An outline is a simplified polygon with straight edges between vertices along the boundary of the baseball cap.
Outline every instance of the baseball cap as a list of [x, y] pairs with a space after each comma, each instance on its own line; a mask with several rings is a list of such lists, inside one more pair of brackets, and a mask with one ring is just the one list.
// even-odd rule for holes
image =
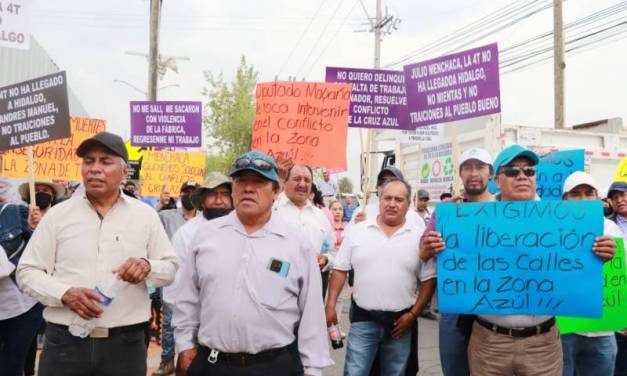
[[191, 188], [195, 189], [198, 188], [198, 183], [192, 180], [190, 180], [183, 183], [180, 189], [180, 193], [181, 192], [186, 189]]
[[257, 151], [250, 151], [237, 158], [232, 167], [229, 175], [232, 177], [236, 174], [243, 171], [252, 171], [273, 182], [280, 183], [276, 163], [272, 158], [264, 153]]
[[608, 192], [607, 197], [611, 196], [612, 193], [617, 192], [623, 192], [627, 191], [627, 182], [622, 182], [618, 181], [616, 182], [612, 182], [608, 190]]
[[429, 192], [423, 189], [419, 189], [421, 190], [418, 190], [417, 195], [418, 199], [420, 199], [424, 198], [429, 199], [430, 197]]
[[381, 170], [377, 176], [377, 187], [381, 186], [383, 184], [382, 177], [385, 172], [387, 172], [393, 174], [396, 178], [400, 179], [404, 179], [402, 172], [397, 168], [393, 166], [389, 165], [391, 166], [387, 166]]
[[464, 151], [460, 156], [460, 163], [459, 161], [460, 166], [469, 160], [473, 159], [492, 166], [492, 159], [488, 151], [482, 148], [472, 148]]
[[192, 194], [191, 199], [193, 204], [197, 210], [202, 210], [202, 206], [201, 201], [202, 195], [206, 192], [216, 188], [221, 185], [228, 185], [231, 189], [232, 183], [230, 178], [218, 172], [210, 172], [207, 176], [203, 184], [199, 187]]
[[539, 157], [534, 152], [519, 145], [515, 144], [505, 149], [500, 152], [494, 161], [493, 166], [495, 176], [497, 175], [500, 168], [509, 164], [513, 160], [520, 157], [529, 159], [533, 165], [537, 165], [539, 162]]
[[572, 190], [576, 187], [582, 185], [587, 185], [595, 189], [598, 193], [599, 189], [595, 179], [589, 174], [581, 171], [576, 171], [569, 175], [564, 182], [562, 191], [562, 195], [564, 195]]
[[122, 158], [126, 162], [128, 162], [128, 152], [121, 137], [112, 133], [106, 132], [101, 132], [82, 142], [77, 149], [76, 154], [82, 158], [93, 146], [102, 146], [110, 150], [114, 154]]

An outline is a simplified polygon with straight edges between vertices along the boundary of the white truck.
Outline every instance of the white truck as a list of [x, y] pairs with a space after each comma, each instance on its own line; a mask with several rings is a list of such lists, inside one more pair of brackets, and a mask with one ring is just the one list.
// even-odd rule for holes
[[[487, 149], [494, 158], [504, 148], [512, 144], [517, 143], [529, 148], [541, 155], [558, 150], [585, 149], [585, 170], [594, 176], [601, 188], [600, 195], [605, 195], [620, 161], [627, 156], [627, 130], [621, 118], [607, 119], [578, 125], [562, 130], [544, 127], [534, 127], [517, 125], [501, 124], [500, 115], [491, 115], [443, 125], [443, 139], [432, 145], [399, 143], [399, 131], [384, 131], [377, 134], [376, 139], [377, 150], [394, 151], [392, 159], [392, 152], [376, 154], [371, 170], [370, 182], [376, 181], [376, 174], [383, 160], [383, 156], [387, 155], [386, 161], [393, 160], [395, 165], [403, 171], [406, 179], [414, 189], [421, 188], [421, 183], [430, 179], [431, 200], [437, 200], [439, 195], [438, 191], [446, 191], [451, 188], [454, 177], [458, 176], [455, 164], [455, 149], [444, 145], [456, 137], [459, 148], [457, 153], [473, 147], [481, 147]], [[426, 158], [441, 159], [436, 163], [424, 163]], [[433, 185], [433, 179], [442, 183]], [[438, 173], [437, 177], [432, 176], [434, 172]], [[453, 126], [456, 134], [452, 134]]]

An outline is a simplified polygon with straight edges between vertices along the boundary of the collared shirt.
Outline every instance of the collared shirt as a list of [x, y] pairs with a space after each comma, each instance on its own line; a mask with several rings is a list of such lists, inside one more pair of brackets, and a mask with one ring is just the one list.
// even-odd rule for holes
[[623, 235], [623, 236], [627, 237], [627, 218], [624, 217], [624, 216], [617, 214], [616, 215], [616, 223], [620, 229]]
[[315, 250], [319, 254], [324, 253], [328, 258], [328, 262], [323, 271], [329, 270], [333, 263], [335, 251], [334, 247], [335, 241], [333, 228], [328, 217], [308, 200], [303, 208], [298, 207], [282, 192], [276, 201], [273, 207], [273, 211], [281, 216], [289, 223], [296, 227], [305, 234], [306, 239], [309, 240], [311, 249]]
[[[193, 239], [201, 225], [208, 221], [201, 215], [200, 215], [188, 221], [175, 232], [171, 239], [172, 244], [178, 258], [179, 264], [182, 267], [185, 263], [187, 256], [190, 252], [190, 246]], [[165, 303], [173, 305], [175, 303], [176, 297], [177, 286], [180, 280], [181, 270], [176, 273], [175, 281], [170, 285], [163, 288], [163, 299]]]
[[[298, 348], [306, 374], [320, 375], [322, 368], [333, 364], [329, 354], [326, 325], [322, 299], [320, 274], [316, 260], [307, 240], [283, 218], [273, 212], [270, 220], [260, 229], [251, 235], [247, 234], [236, 213], [203, 223], [197, 231], [191, 247], [191, 251], [183, 267], [174, 310], [173, 323], [176, 342], [179, 351], [190, 349], [197, 343], [222, 352], [255, 354], [265, 350], [283, 347], [298, 339]], [[273, 260], [278, 261], [281, 273], [269, 270]]]
[[110, 328], [145, 322], [150, 318], [150, 302], [146, 284], [157, 287], [172, 283], [178, 263], [173, 249], [155, 211], [140, 201], [121, 194], [118, 200], [102, 219], [96, 210], [85, 196], [76, 196], [52, 207], [42, 219], [27, 246], [18, 266], [17, 277], [19, 286], [28, 294], [47, 306], [44, 316], [47, 321], [68, 326], [76, 314], [63, 304], [61, 300], [65, 292], [72, 287], [94, 288], [98, 282], [110, 278], [112, 270], [125, 262], [129, 257], [146, 258], [152, 269], [144, 282], [136, 284], [125, 284], [97, 322], [97, 326]]
[[338, 191], [338, 187], [336, 183], [330, 180], [328, 182], [323, 180], [317, 184], [317, 186], [321, 193], [323, 197], [334, 197], [337, 195]]
[[419, 239], [425, 226], [420, 227], [406, 221], [392, 236], [388, 237], [380, 227], [375, 216], [356, 225], [345, 237], [337, 257], [334, 269], [344, 271], [355, 269], [355, 278], [353, 288], [353, 296], [357, 305], [367, 310], [393, 311], [398, 312], [411, 306], [416, 302], [417, 292], [417, 279], [425, 281], [436, 277], [435, 261], [431, 260], [425, 264], [419, 259]]
[[167, 235], [171, 240], [176, 231], [188, 221], [187, 217], [181, 208], [174, 209], [169, 209], [158, 212], [159, 216]]
[[343, 204], [343, 216], [342, 221], [345, 222], [349, 222], [353, 216], [353, 214], [358, 207], [358, 206], [357, 202], [353, 202], [349, 205], [350, 204]]

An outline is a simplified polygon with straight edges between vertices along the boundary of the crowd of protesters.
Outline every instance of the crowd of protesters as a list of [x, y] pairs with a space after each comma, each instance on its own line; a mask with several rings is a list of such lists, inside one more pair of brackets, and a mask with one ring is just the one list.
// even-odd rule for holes
[[[375, 192], [362, 207], [353, 194], [341, 194], [326, 170], [317, 185], [313, 169], [251, 150], [234, 161], [228, 176], [211, 171], [203, 183], [187, 182], [180, 187], [165, 186], [155, 209], [140, 200], [138, 186], [127, 180], [128, 154], [121, 138], [105, 131], [83, 142], [77, 150], [81, 162], [82, 185], [36, 180], [34, 201], [26, 183], [18, 187], [21, 204], [11, 194], [11, 183], [0, 179], [0, 376], [34, 375], [38, 333], [44, 333], [38, 375], [146, 375], [147, 345], [154, 334], [162, 346], [161, 363], [153, 375], [321, 375], [324, 368], [332, 366], [327, 329], [338, 324], [345, 303], [350, 304], [350, 325], [339, 332], [346, 341], [345, 375], [415, 375], [418, 371], [418, 316], [434, 318], [435, 307], [429, 308], [436, 289], [438, 254], [445, 250], [429, 192], [420, 188], [415, 194], [399, 169], [389, 166], [379, 172]], [[470, 315], [442, 314], [438, 316], [440, 361], [444, 375], [623, 375], [627, 374], [626, 332], [608, 332], [560, 334], [554, 317], [543, 315]], [[463, 196], [439, 197], [444, 202], [536, 201], [537, 154], [518, 145], [511, 145], [493, 159], [486, 150], [475, 148], [462, 152], [457, 172], [463, 185]], [[590, 251], [605, 263], [613, 258], [617, 249], [613, 238], [627, 235], [627, 182], [612, 182], [607, 193], [603, 235], [598, 237]], [[562, 190], [564, 200], [601, 200], [599, 185], [588, 173], [576, 172], [567, 178]], [[487, 188], [492, 178], [500, 191], [494, 196]], [[344, 302], [341, 291], [350, 288], [350, 299]]]

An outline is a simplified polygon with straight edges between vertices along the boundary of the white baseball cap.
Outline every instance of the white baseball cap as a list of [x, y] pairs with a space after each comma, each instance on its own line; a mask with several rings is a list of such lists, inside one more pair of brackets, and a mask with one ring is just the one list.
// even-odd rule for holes
[[472, 148], [463, 152], [460, 156], [460, 166], [467, 161], [473, 159], [478, 160], [486, 164], [491, 165], [493, 164], [492, 159], [488, 151], [484, 149], [480, 148]]
[[595, 189], [598, 193], [599, 189], [595, 179], [589, 174], [581, 171], [577, 171], [569, 175], [564, 182], [562, 193], [563, 195], [569, 192], [576, 187], [580, 185], [587, 185]]

